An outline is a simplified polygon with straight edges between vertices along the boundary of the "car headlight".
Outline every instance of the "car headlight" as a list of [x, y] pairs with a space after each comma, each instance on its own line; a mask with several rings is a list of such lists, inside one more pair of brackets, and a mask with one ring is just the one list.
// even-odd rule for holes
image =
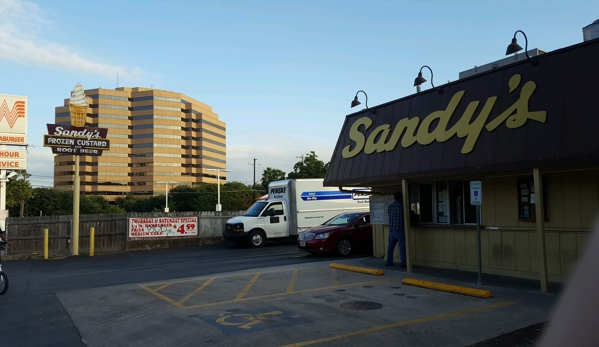
[[330, 233], [323, 233], [316, 235], [315, 239], [325, 239], [329, 237]]
[[233, 225], [233, 232], [244, 232], [244, 227], [243, 223], [237, 223]]

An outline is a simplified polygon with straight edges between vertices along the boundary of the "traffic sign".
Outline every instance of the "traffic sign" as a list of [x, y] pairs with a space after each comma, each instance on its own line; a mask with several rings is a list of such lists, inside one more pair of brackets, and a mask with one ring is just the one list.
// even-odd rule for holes
[[470, 197], [471, 205], [482, 205], [482, 182], [480, 181], [471, 181], [470, 184]]

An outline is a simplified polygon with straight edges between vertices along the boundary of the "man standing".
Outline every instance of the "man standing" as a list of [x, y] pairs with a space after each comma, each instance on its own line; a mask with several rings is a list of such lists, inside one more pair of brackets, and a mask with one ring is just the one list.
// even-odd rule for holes
[[406, 266], [406, 253], [405, 236], [404, 217], [402, 193], [396, 192], [394, 195], [394, 202], [388, 206], [389, 228], [389, 243], [387, 251], [387, 255], [386, 266], [393, 266], [393, 255], [396, 244], [399, 244], [399, 253], [401, 261], [400, 267], [405, 268]]

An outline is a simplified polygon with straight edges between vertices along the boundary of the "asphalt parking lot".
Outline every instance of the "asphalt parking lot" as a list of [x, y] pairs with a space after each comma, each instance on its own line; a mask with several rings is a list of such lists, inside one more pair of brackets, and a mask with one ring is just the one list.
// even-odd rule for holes
[[57, 296], [88, 346], [126, 345], [131, 346], [166, 345], [197, 346], [408, 346], [469, 346], [526, 327], [547, 321], [557, 296], [529, 288], [516, 288], [497, 285], [484, 285], [494, 296], [484, 299], [401, 284], [404, 278], [414, 278], [472, 287], [473, 283], [459, 279], [449, 279], [427, 274], [410, 274], [399, 268], [386, 269], [380, 259], [368, 257], [333, 261], [340, 264], [383, 269], [385, 274], [378, 276], [330, 268], [330, 259], [321, 262], [275, 267], [198, 277], [61, 292]]

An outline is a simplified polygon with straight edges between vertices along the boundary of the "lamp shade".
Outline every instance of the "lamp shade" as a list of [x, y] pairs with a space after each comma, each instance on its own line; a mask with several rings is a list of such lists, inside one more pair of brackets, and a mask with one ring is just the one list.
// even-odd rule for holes
[[418, 86], [422, 84], [427, 81], [422, 75], [422, 72], [420, 72], [419, 71], [417, 79], [416, 77], [414, 81], [414, 86]]
[[522, 48], [519, 44], [518, 46], [517, 39], [515, 38], [513, 38], [511, 44], [507, 46], [506, 55], [507, 55], [518, 52], [518, 51], [522, 50]]
[[354, 99], [351, 103], [351, 106], [352, 108], [361, 104], [358, 99], [357, 94]]

